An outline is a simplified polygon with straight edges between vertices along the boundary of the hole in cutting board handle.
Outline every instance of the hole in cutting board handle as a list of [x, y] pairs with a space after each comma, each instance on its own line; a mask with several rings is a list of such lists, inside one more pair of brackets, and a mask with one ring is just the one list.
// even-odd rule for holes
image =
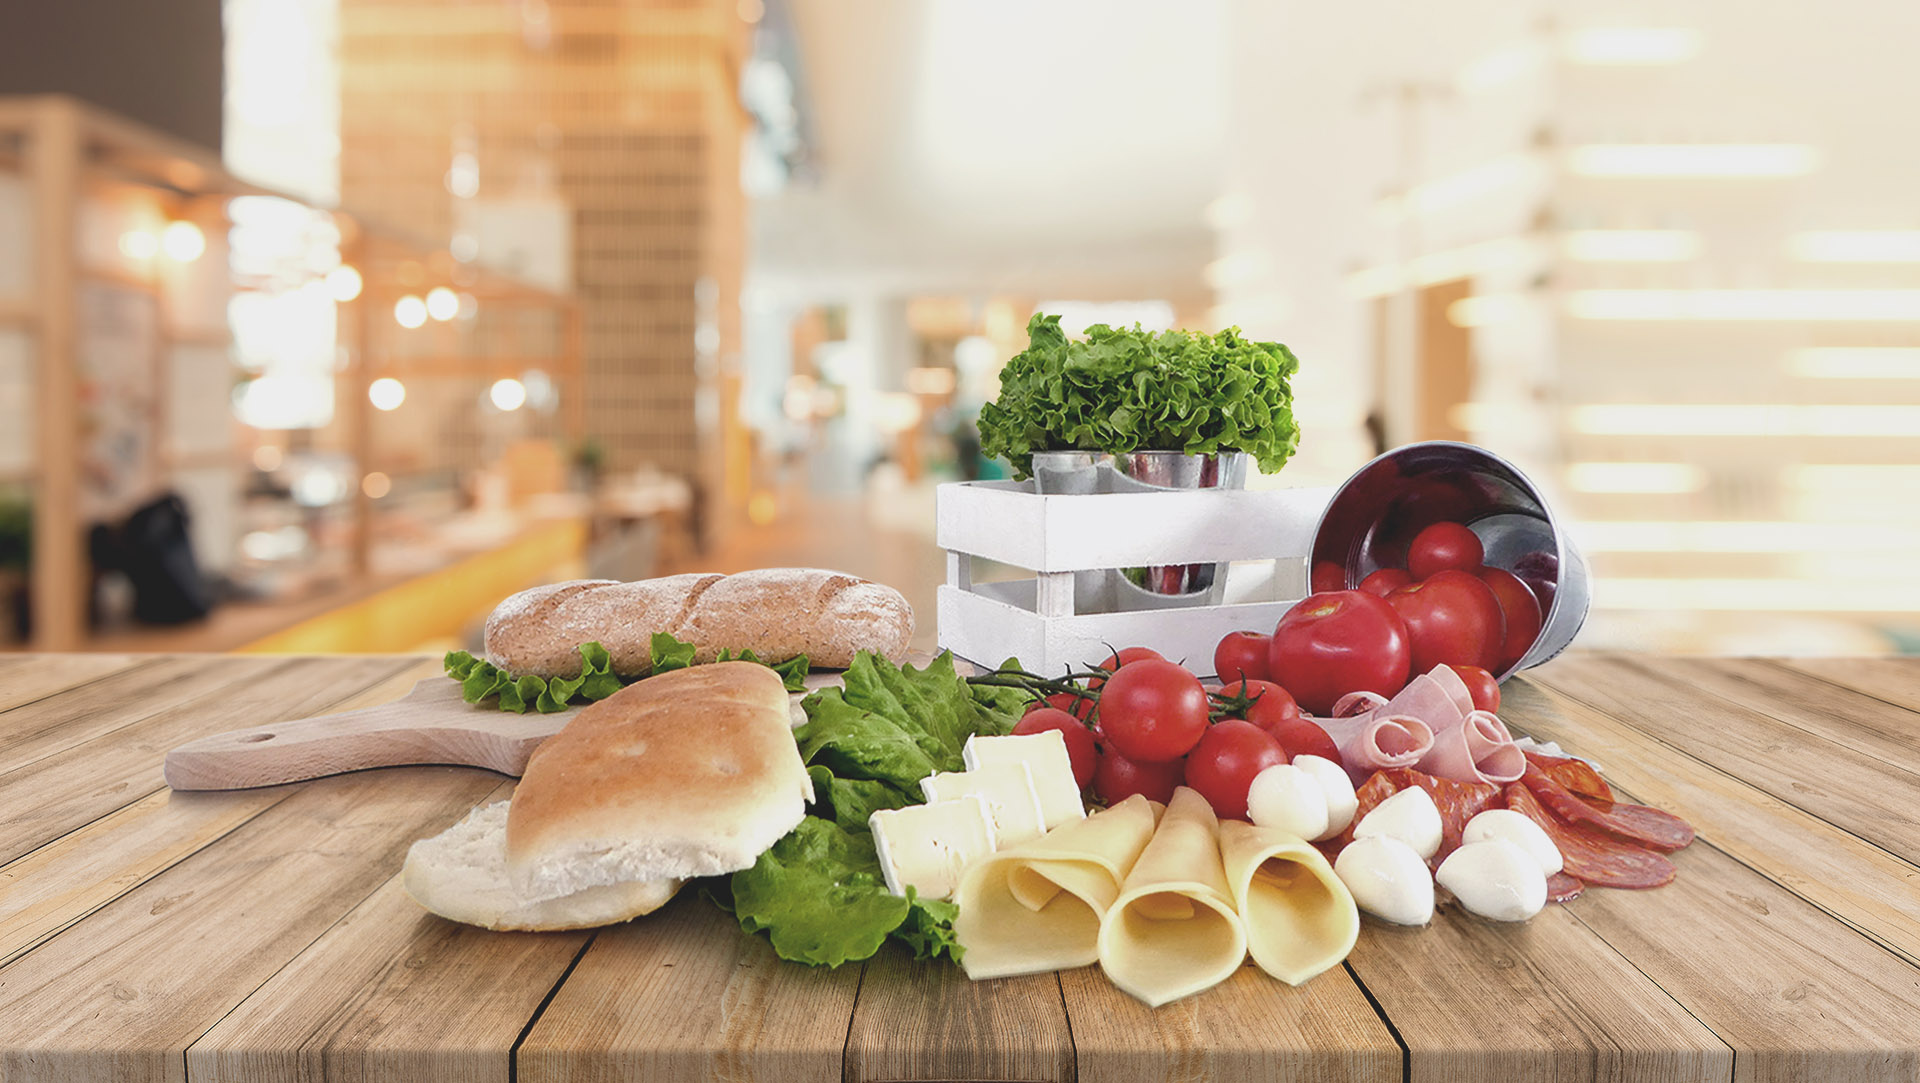
[[273, 739], [275, 735], [271, 733], [258, 733], [254, 734], [249, 734], [238, 738], [239, 743], [256, 743]]

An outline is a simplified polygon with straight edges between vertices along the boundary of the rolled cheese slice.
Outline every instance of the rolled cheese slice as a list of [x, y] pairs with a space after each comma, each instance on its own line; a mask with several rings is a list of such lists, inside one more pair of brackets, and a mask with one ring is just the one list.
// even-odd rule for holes
[[1121, 886], [1120, 893], [1104, 917], [1099, 934], [1098, 960], [1108, 977], [1119, 989], [1155, 1007], [1213, 986], [1231, 976], [1244, 962], [1247, 952], [1246, 933], [1232, 900], [1220, 854], [1218, 822], [1206, 798], [1183, 786], [1175, 792], [1153, 836]]
[[1225, 874], [1245, 929], [1249, 953], [1256, 964], [1268, 974], [1291, 985], [1298, 985], [1342, 962], [1356, 942], [1361, 923], [1354, 899], [1320, 851], [1295, 834], [1228, 820], [1220, 824], [1220, 846]]
[[956, 938], [964, 949], [962, 966], [969, 977], [977, 980], [1085, 966], [1097, 961], [1100, 921], [1119, 894], [1120, 886], [1153, 835], [1158, 811], [1144, 796], [1135, 795], [1113, 807], [1061, 827], [1036, 840], [1005, 849], [973, 865], [963, 877], [955, 897], [959, 909], [953, 923]]

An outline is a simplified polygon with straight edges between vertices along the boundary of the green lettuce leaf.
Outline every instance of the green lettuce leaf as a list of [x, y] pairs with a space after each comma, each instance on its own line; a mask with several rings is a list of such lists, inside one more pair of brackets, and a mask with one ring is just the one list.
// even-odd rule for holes
[[911, 949], [917, 959], [936, 959], [944, 955], [957, 964], [965, 953], [954, 933], [952, 924], [959, 911], [958, 905], [950, 901], [934, 899], [920, 899], [910, 886], [907, 894], [911, 905], [906, 918], [890, 935]]
[[944, 652], [925, 668], [898, 667], [871, 652], [861, 652], [844, 676], [844, 687], [819, 690], [803, 702], [809, 721], [795, 732], [804, 760], [828, 766], [839, 777], [883, 781], [906, 793], [917, 793], [920, 780], [936, 771], [962, 771], [965, 740], [974, 733], [997, 735], [1009, 732], [1019, 717], [1011, 696], [975, 697], [974, 690], [955, 672], [951, 654]]
[[828, 818], [848, 830], [866, 831], [870, 816], [875, 811], [905, 807], [919, 802], [919, 798], [887, 783], [878, 781], [840, 778], [823, 765], [814, 765], [808, 769], [815, 788], [814, 814]]
[[[581, 672], [572, 677], [543, 678], [529, 674], [517, 677], [466, 651], [448, 651], [442, 662], [447, 675], [462, 684], [463, 699], [470, 704], [494, 698], [498, 709], [522, 714], [531, 709], [547, 714], [563, 711], [581, 701], [592, 702], [607, 698], [627, 684], [612, 671], [612, 658], [604, 646], [596, 641], [579, 645], [576, 649], [582, 660]], [[696, 648], [669, 635], [655, 634], [651, 647], [654, 673], [692, 666]], [[778, 672], [789, 691], [802, 691], [809, 664], [805, 654], [778, 664], [763, 663]], [[749, 650], [735, 657], [723, 650], [721, 660], [737, 657], [741, 660], [760, 662]]]
[[673, 670], [691, 667], [695, 662], [697, 650], [693, 644], [686, 643], [667, 633], [653, 633], [650, 642], [651, 673], [655, 675]]
[[1001, 369], [999, 398], [983, 406], [978, 420], [983, 453], [1010, 459], [1019, 477], [1029, 476], [1034, 451], [1075, 449], [1119, 453], [1141, 450], [1175, 450], [1194, 455], [1236, 450], [1250, 453], [1264, 473], [1276, 473], [1298, 448], [1299, 430], [1293, 413], [1290, 380], [1300, 364], [1284, 344], [1248, 341], [1235, 327], [1214, 335], [1184, 331], [1151, 332], [1097, 325], [1088, 328], [1085, 341], [1069, 340], [1056, 317], [1036, 313], [1028, 324], [1029, 346]]
[[831, 967], [870, 957], [914, 909], [909, 900], [888, 893], [870, 837], [816, 816], [806, 816], [797, 828], [760, 856], [752, 868], [733, 874], [731, 885], [735, 913], [747, 933], [767, 931], [777, 954], [786, 960]]

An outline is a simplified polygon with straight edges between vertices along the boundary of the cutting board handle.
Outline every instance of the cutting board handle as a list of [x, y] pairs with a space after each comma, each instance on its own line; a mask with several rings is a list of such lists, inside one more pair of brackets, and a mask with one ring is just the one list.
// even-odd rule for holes
[[535, 747], [562, 727], [572, 713], [519, 715], [465, 704], [459, 684], [442, 676], [419, 680], [407, 696], [391, 703], [347, 712], [232, 731], [173, 748], [166, 758], [163, 776], [175, 790], [235, 789], [275, 785], [375, 767], [423, 764], [474, 765], [518, 777]]

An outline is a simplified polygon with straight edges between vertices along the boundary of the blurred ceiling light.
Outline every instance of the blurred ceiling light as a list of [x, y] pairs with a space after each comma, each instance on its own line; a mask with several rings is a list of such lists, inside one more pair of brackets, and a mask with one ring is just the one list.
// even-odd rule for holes
[[362, 293], [364, 281], [359, 271], [350, 265], [342, 264], [326, 274], [325, 283], [330, 296], [337, 302], [346, 303], [354, 300]]
[[1203, 277], [1209, 287], [1215, 290], [1226, 290], [1260, 281], [1269, 275], [1272, 268], [1271, 261], [1266, 252], [1259, 250], [1245, 250], [1223, 256], [1207, 264], [1203, 271]]
[[194, 261], [206, 251], [205, 235], [195, 223], [183, 220], [176, 220], [167, 225], [161, 234], [161, 247], [169, 258], [182, 263]]
[[1826, 405], [1688, 404], [1593, 404], [1574, 407], [1568, 414], [1568, 428], [1577, 433], [1614, 436], [1709, 436], [1920, 437], [1920, 406], [1894, 405]]
[[449, 251], [455, 260], [464, 263], [471, 262], [479, 256], [479, 242], [476, 235], [466, 232], [458, 232], [452, 238], [449, 245]]
[[558, 391], [553, 379], [542, 369], [528, 369], [521, 374], [520, 380], [526, 391], [526, 404], [536, 410], [547, 411], [558, 404]]
[[939, 367], [916, 367], [908, 371], [905, 376], [905, 383], [908, 391], [917, 395], [936, 396], [950, 394], [954, 391], [957, 384], [957, 375], [954, 369]]
[[332, 420], [333, 412], [333, 381], [330, 375], [303, 373], [270, 373], [236, 386], [233, 395], [233, 412], [242, 423], [258, 429], [298, 429], [323, 427]]
[[1695, 29], [1672, 27], [1594, 27], [1569, 32], [1563, 40], [1563, 54], [1571, 63], [1583, 65], [1657, 65], [1681, 63], [1698, 56], [1701, 46], [1701, 34]]
[[448, 191], [457, 198], [468, 199], [475, 197], [479, 189], [479, 169], [476, 156], [468, 152], [460, 152], [453, 155], [450, 166], [445, 176], [445, 185]]
[[256, 469], [263, 472], [269, 472], [279, 469], [284, 459], [283, 452], [278, 446], [270, 444], [263, 444], [256, 448], [251, 457], [251, 461]]
[[1912, 528], [1902, 524], [1827, 523], [1794, 521], [1621, 521], [1584, 520], [1576, 530], [1581, 549], [1590, 552], [1803, 553], [1862, 552], [1899, 552], [1910, 550], [1916, 539]]
[[274, 531], [253, 531], [241, 536], [239, 547], [243, 555], [252, 560], [264, 562], [287, 559], [299, 555], [309, 541], [305, 529], [297, 525], [290, 525]]
[[392, 487], [391, 478], [383, 472], [375, 471], [367, 473], [361, 480], [361, 491], [371, 499], [378, 500], [388, 495]]
[[1253, 198], [1243, 193], [1230, 193], [1215, 198], [1206, 205], [1203, 215], [1206, 224], [1215, 230], [1225, 230], [1243, 226], [1252, 220], [1255, 209]]
[[1566, 155], [1567, 168], [1576, 175], [1596, 177], [1725, 178], [1742, 177], [1780, 177], [1804, 175], [1816, 169], [1819, 156], [1815, 147], [1796, 144], [1596, 144], [1571, 148]]
[[418, 296], [412, 294], [401, 297], [396, 303], [394, 309], [394, 317], [403, 328], [416, 329], [424, 325], [428, 318], [428, 310], [425, 302]]
[[1920, 289], [1842, 290], [1753, 289], [1749, 290], [1580, 290], [1567, 295], [1566, 312], [1574, 318], [1596, 320], [1660, 320], [1853, 321], [1860, 322], [1920, 320]]
[[1692, 464], [1669, 462], [1574, 462], [1567, 467], [1568, 486], [1575, 491], [1600, 494], [1680, 494], [1697, 492], [1705, 487], [1708, 477], [1706, 470]]
[[1920, 230], [1867, 230], [1863, 231], [1811, 231], [1798, 234], [1789, 239], [1789, 250], [1795, 259], [1811, 262], [1849, 262], [1904, 263], [1920, 262]]
[[517, 379], [505, 378], [495, 382], [490, 388], [489, 397], [494, 406], [504, 412], [515, 411], [525, 404], [527, 395], [525, 386]]
[[1877, 578], [1861, 582], [1814, 579], [1672, 579], [1601, 576], [1594, 583], [1594, 606], [1602, 609], [1621, 610], [1702, 611], [1892, 612], [1905, 613], [1920, 611], [1920, 589], [1890, 586]]
[[1920, 379], [1920, 347], [1812, 347], [1792, 351], [1788, 356], [1788, 370], [1796, 376], [1819, 379]]
[[406, 394], [405, 386], [400, 380], [390, 377], [382, 377], [371, 382], [368, 389], [369, 400], [374, 407], [382, 411], [393, 411], [405, 402]]
[[1870, 493], [1877, 497], [1880, 493], [1912, 491], [1920, 486], [1920, 465], [1908, 464], [1806, 464], [1787, 468], [1782, 476], [1787, 486], [1804, 492], [1825, 495], [1849, 490]]
[[1563, 252], [1568, 259], [1581, 262], [1681, 262], [1698, 258], [1702, 247], [1698, 233], [1680, 230], [1577, 230], [1563, 235]]
[[1451, 303], [1446, 310], [1448, 320], [1458, 328], [1475, 328], [1508, 322], [1524, 314], [1532, 304], [1524, 295], [1508, 293], [1468, 297]]
[[478, 312], [478, 304], [477, 299], [473, 293], [462, 292], [458, 296], [458, 317], [462, 319], [472, 319], [476, 317]]
[[1397, 218], [1407, 213], [1430, 214], [1452, 209], [1481, 198], [1520, 187], [1541, 174], [1543, 166], [1538, 156], [1523, 152], [1514, 152], [1494, 158], [1475, 167], [1419, 184], [1403, 194], [1383, 198], [1377, 206], [1377, 212], [1388, 218]]
[[1349, 294], [1361, 298], [1387, 296], [1411, 285], [1426, 286], [1485, 272], [1519, 266], [1536, 255], [1535, 245], [1523, 238], [1508, 237], [1426, 254], [1412, 259], [1404, 269], [1390, 264], [1349, 273], [1345, 281]]
[[873, 396], [871, 414], [875, 427], [887, 434], [899, 434], [911, 429], [921, 421], [924, 411], [919, 401], [914, 395], [903, 392], [878, 392]]
[[973, 375], [981, 374], [992, 368], [999, 359], [998, 352], [989, 338], [978, 335], [971, 335], [961, 339], [955, 344], [953, 357], [955, 370]]
[[160, 241], [153, 233], [142, 230], [134, 230], [121, 234], [118, 243], [119, 251], [129, 259], [143, 262], [152, 259], [159, 251]]
[[425, 300], [426, 311], [432, 319], [442, 322], [450, 321], [459, 313], [460, 303], [458, 295], [452, 290], [444, 286], [434, 288], [427, 293]]
[[1501, 47], [1482, 55], [1461, 68], [1455, 76], [1455, 87], [1461, 94], [1472, 95], [1484, 93], [1502, 88], [1542, 69], [1547, 52], [1537, 43], [1524, 42]]
[[330, 465], [315, 465], [299, 472], [293, 479], [290, 485], [291, 494], [295, 503], [305, 507], [324, 507], [340, 501], [348, 494], [350, 483], [347, 476], [339, 469]]
[[1166, 331], [1174, 326], [1175, 316], [1172, 304], [1165, 301], [1086, 302], [1082, 301], [1053, 300], [1040, 302], [1034, 311], [1059, 316], [1061, 329], [1069, 335], [1083, 335], [1087, 328], [1096, 324], [1104, 324], [1116, 328], [1138, 326], [1148, 331]]

